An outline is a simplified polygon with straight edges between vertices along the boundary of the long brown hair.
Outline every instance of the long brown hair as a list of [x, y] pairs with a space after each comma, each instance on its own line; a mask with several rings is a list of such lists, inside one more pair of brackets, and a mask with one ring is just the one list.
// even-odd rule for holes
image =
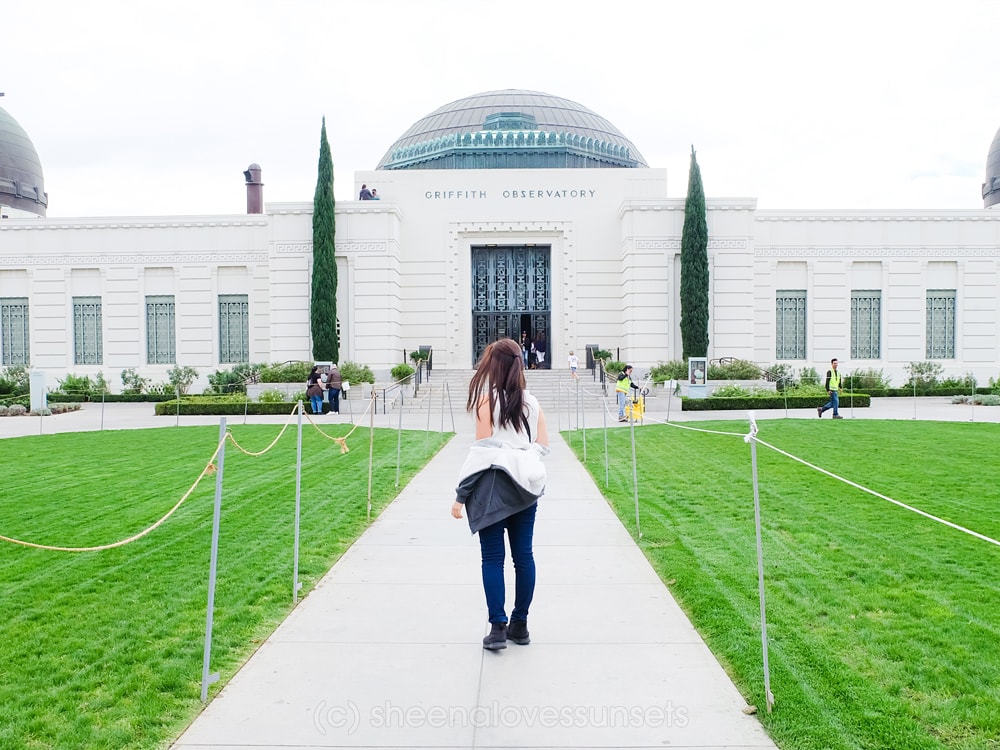
[[488, 392], [490, 421], [491, 427], [494, 426], [494, 412], [499, 411], [499, 427], [511, 426], [516, 432], [521, 432], [525, 427], [524, 398], [525, 381], [523, 370], [524, 362], [520, 345], [511, 338], [502, 338], [488, 345], [479, 362], [476, 372], [470, 381], [467, 405], [467, 411], [475, 411]]

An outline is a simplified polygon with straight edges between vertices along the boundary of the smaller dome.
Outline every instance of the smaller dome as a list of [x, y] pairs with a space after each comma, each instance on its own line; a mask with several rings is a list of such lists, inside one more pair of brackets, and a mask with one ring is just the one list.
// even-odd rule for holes
[[43, 172], [37, 153], [28, 135], [6, 110], [0, 107], [0, 204], [40, 216], [45, 216], [47, 204], [47, 195], [44, 190]]
[[982, 196], [984, 200], [984, 208], [989, 208], [1000, 202], [1000, 130], [998, 130], [992, 142], [987, 159], [985, 178], [982, 188]]

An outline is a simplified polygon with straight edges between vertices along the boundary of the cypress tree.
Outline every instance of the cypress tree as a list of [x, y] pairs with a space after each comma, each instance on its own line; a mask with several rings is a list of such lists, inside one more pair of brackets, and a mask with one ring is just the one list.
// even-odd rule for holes
[[684, 359], [691, 357], [707, 356], [709, 343], [708, 329], [709, 315], [709, 272], [707, 250], [708, 236], [705, 198], [700, 171], [692, 145], [690, 172], [681, 244], [681, 282], [680, 286], [682, 351]]
[[314, 198], [313, 225], [313, 261], [310, 318], [314, 360], [339, 362], [339, 338], [337, 332], [337, 293], [338, 277], [335, 256], [335, 202], [333, 190], [333, 166], [324, 117], [322, 124], [317, 183]]

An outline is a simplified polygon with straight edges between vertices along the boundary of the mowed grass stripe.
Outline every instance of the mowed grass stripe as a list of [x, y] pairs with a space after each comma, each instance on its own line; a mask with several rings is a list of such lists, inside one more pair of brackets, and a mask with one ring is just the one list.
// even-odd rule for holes
[[[5, 590], [0, 609], [0, 747], [78, 747], [149, 748], [168, 744], [200, 709], [200, 680], [215, 477], [211, 475], [165, 525], [130, 545], [102, 552], [58, 553], [0, 544], [0, 579]], [[130, 536], [162, 516], [187, 490], [218, 446], [217, 426], [78, 435], [58, 435], [0, 441], [0, 449], [17, 482], [0, 499], [0, 533], [11, 536], [43, 535], [45, 541], [62, 545], [101, 544]], [[259, 458], [245, 456], [229, 444], [226, 449], [212, 665], [226, 680], [287, 613], [291, 607], [295, 484], [295, 431], [290, 429], [272, 451]], [[306, 593], [366, 526], [369, 430], [360, 428], [351, 439], [352, 452], [342, 455], [335, 444], [309, 429], [304, 430], [299, 571]], [[373, 504], [376, 515], [395, 494], [397, 432], [376, 429]], [[441, 447], [448, 436], [403, 432], [401, 487]], [[232, 431], [241, 444], [255, 451], [267, 445], [278, 432], [274, 426], [237, 426]], [[38, 456], [57, 452], [64, 458], [46, 482], [36, 480]]]
[[[1000, 643], [996, 617], [998, 548], [850, 487], [759, 445], [758, 450], [773, 690], [779, 700], [775, 713], [760, 717], [782, 748], [992, 748], [998, 747]], [[643, 550], [749, 700], [763, 707], [752, 483], [749, 448], [741, 439], [650, 425], [636, 430]], [[990, 460], [1000, 434], [998, 424], [778, 420], [761, 423], [761, 439], [850, 480], [984, 534], [996, 535], [998, 492]], [[608, 435], [613, 464], [612, 485], [606, 494], [625, 526], [635, 531], [629, 431], [615, 430]], [[603, 451], [590, 453], [587, 463], [599, 488], [604, 489]], [[699, 425], [729, 432], [745, 432], [745, 422]]]

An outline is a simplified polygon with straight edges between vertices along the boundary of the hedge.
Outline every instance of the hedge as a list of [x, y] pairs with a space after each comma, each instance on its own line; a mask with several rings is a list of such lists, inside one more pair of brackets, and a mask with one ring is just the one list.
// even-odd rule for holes
[[90, 402], [99, 403], [103, 401], [107, 403], [118, 402], [160, 402], [177, 398], [175, 394], [157, 394], [143, 393], [137, 394], [129, 393], [117, 394], [107, 393], [102, 396], [100, 393], [92, 393], [76, 392], [68, 394], [60, 392], [48, 392], [47, 401], [55, 403], [77, 402]]
[[[971, 390], [968, 386], [930, 387], [918, 387], [915, 392], [913, 387], [902, 386], [887, 389], [873, 388], [865, 388], [868, 395], [875, 397], [901, 397], [926, 396], [944, 396], [971, 395]], [[988, 395], [994, 392], [988, 387], [976, 387], [975, 392], [979, 395]]]
[[[155, 405], [155, 416], [171, 416], [179, 414], [187, 416], [202, 415], [290, 415], [296, 406], [296, 402], [276, 402], [270, 403], [235, 401], [231, 400], [223, 401], [214, 401], [206, 399], [200, 399], [196, 401], [181, 400], [179, 407], [177, 399], [161, 402]], [[329, 407], [324, 403], [324, 411]]]
[[[694, 398], [681, 396], [682, 411], [748, 410], [761, 409], [795, 409], [815, 408], [824, 404], [824, 396], [790, 396], [786, 398], [779, 394], [753, 397], [720, 397]], [[840, 404], [841, 408], [854, 407], [864, 408], [870, 406], [870, 394], [846, 393], [840, 395]]]

